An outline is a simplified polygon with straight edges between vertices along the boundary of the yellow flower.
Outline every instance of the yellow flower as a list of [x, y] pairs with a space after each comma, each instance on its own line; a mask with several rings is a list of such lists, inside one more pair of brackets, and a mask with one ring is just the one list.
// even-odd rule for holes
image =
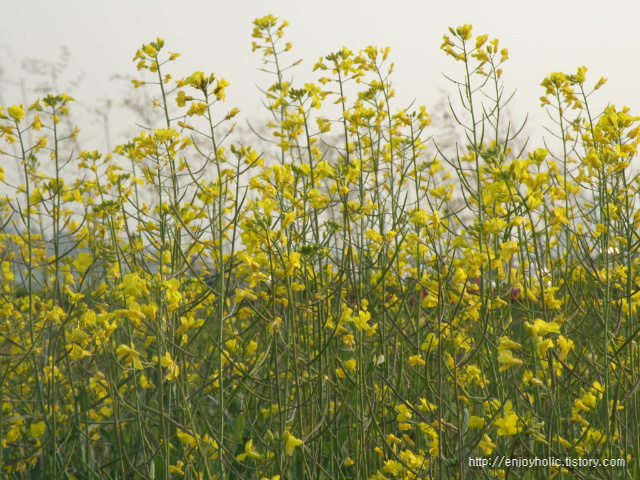
[[181, 443], [186, 444], [193, 448], [196, 446], [196, 439], [191, 435], [187, 433], [183, 432], [178, 432], [177, 435]]
[[598, 381], [594, 381], [593, 384], [593, 388], [590, 389], [590, 392], [596, 396], [597, 400], [601, 400], [604, 393], [604, 386], [601, 385]]
[[402, 440], [394, 435], [395, 434], [388, 434], [386, 437], [386, 439], [389, 445], [394, 444], [398, 444], [402, 443]]
[[93, 264], [93, 257], [89, 254], [85, 252], [80, 252], [77, 257], [72, 263], [79, 273], [85, 273], [88, 268]]
[[43, 109], [41, 105], [40, 104], [40, 99], [37, 99], [33, 104], [29, 106], [28, 111], [37, 110], [35, 111], [41, 112]]
[[292, 456], [295, 447], [299, 446], [303, 444], [303, 440], [295, 438], [290, 432], [288, 428], [283, 435], [283, 441], [285, 445], [285, 452], [287, 456]]
[[45, 432], [45, 425], [44, 421], [41, 421], [37, 423], [32, 423], [30, 426], [30, 435], [34, 438], [38, 438], [42, 436]]
[[192, 101], [193, 97], [186, 95], [184, 91], [180, 90], [177, 95], [176, 100], [176, 102], [179, 107], [183, 107], [185, 106], [187, 101]]
[[239, 461], [241, 461], [248, 457], [255, 460], [262, 458], [262, 457], [263, 456], [253, 449], [252, 442], [251, 438], [245, 445], [245, 452], [238, 455], [236, 458]]
[[591, 409], [595, 408], [597, 400], [596, 396], [589, 392], [586, 392], [582, 397], [582, 401], [585, 405]]
[[301, 254], [297, 252], [292, 252], [289, 256], [285, 263], [285, 271], [286, 275], [292, 275], [294, 270], [300, 268], [301, 264], [300, 263]]
[[472, 31], [472, 25], [466, 24], [462, 25], [464, 26], [460, 26], [455, 29], [455, 31], [451, 28], [449, 28], [452, 34], [456, 35], [460, 38], [466, 41], [470, 40], [472, 35], [471, 33]]
[[160, 360], [161, 366], [168, 368], [168, 372], [166, 378], [166, 380], [170, 381], [179, 375], [179, 367], [172, 359], [169, 353], [170, 352], [166, 352], [164, 356]]
[[17, 106], [19, 105], [14, 105], [10, 107], [9, 107], [7, 111], [10, 116], [16, 121], [20, 121], [20, 120], [25, 118], [25, 114], [24, 107], [23, 105]]
[[399, 413], [395, 419], [399, 422], [404, 422], [412, 418], [412, 411], [404, 404], [400, 404], [395, 407], [396, 409]]
[[237, 288], [236, 290], [235, 303], [239, 303], [245, 298], [252, 302], [256, 300], [257, 300], [257, 296], [248, 290]]
[[208, 79], [202, 71], [196, 71], [190, 76], [186, 78], [183, 82], [185, 84], [193, 86], [195, 88], [200, 88], [200, 85], [204, 84]]
[[512, 411], [507, 411], [503, 417], [496, 420], [494, 424], [499, 427], [497, 431], [498, 435], [503, 436], [509, 436], [514, 435], [521, 431], [521, 427], [517, 426], [518, 421], [518, 417], [516, 413]]
[[553, 439], [554, 442], [558, 442], [563, 446], [568, 449], [572, 447], [572, 445], [570, 442], [563, 438], [559, 436], [554, 436]]
[[483, 226], [483, 230], [488, 233], [498, 234], [506, 227], [506, 223], [503, 219], [498, 217], [494, 217], [484, 222]]
[[431, 412], [436, 412], [438, 407], [435, 405], [429, 402], [426, 399], [422, 398], [420, 399], [421, 405], [417, 408], [421, 411], [424, 412], [428, 412], [433, 413]]
[[590, 408], [585, 405], [584, 404], [581, 399], [577, 399], [574, 401], [574, 405], [573, 409], [574, 413], [576, 413], [580, 411], [589, 412]]
[[[9, 428], [9, 429], [6, 435], [6, 440], [13, 443], [14, 442], [22, 436], [22, 432], [19, 426], [15, 424]], [[5, 442], [4, 438], [2, 441]]]
[[371, 316], [372, 315], [368, 312], [361, 310], [358, 315], [359, 316], [353, 317], [352, 316], [351, 320], [358, 330], [364, 329], [368, 329], [369, 327], [368, 323], [367, 323]]
[[418, 365], [423, 366], [427, 365], [425, 361], [422, 357], [418, 355], [413, 355], [409, 357], [408, 362], [410, 365], [414, 366]]
[[116, 348], [116, 353], [121, 359], [123, 358], [126, 364], [133, 364], [133, 367], [138, 370], [142, 370], [143, 366], [139, 358], [140, 354], [136, 350], [132, 342], [130, 347], [124, 344], [122, 344]]
[[507, 242], [502, 242], [500, 250], [498, 252], [499, 256], [501, 257], [503, 261], [508, 262], [511, 256], [520, 252], [520, 248], [517, 241], [511, 241]]
[[594, 87], [594, 90], [597, 90], [603, 86], [607, 81], [608, 80], [604, 77], [601, 77]]
[[284, 217], [282, 221], [282, 229], [286, 228], [289, 224], [295, 220], [296, 215], [295, 210], [284, 215]]
[[436, 338], [434, 333], [429, 333], [421, 346], [421, 350], [430, 352], [434, 351], [437, 347], [440, 341]]
[[141, 387], [146, 389], [149, 388], [155, 388], [155, 387], [144, 374], [140, 374], [139, 378], [139, 382]]
[[365, 231], [365, 236], [375, 243], [380, 244], [382, 244], [382, 237], [379, 233], [372, 229], [367, 229], [369, 230]]
[[541, 319], [536, 319], [533, 325], [529, 324], [528, 322], [524, 322], [525, 327], [531, 336], [538, 336], [542, 337], [548, 333], [560, 333], [560, 326], [556, 321], [548, 322]]
[[83, 346], [86, 346], [89, 342], [88, 343], [89, 336], [87, 333], [82, 330], [78, 328], [75, 328], [71, 333], [68, 338], [69, 342], [83, 344]]
[[523, 361], [521, 359], [515, 358], [510, 350], [502, 350], [499, 355], [498, 358], [499, 363], [503, 365], [499, 369], [499, 371], [503, 371], [513, 366], [518, 366], [522, 365]]
[[137, 299], [141, 298], [144, 293], [149, 293], [143, 280], [139, 278], [137, 273], [126, 274], [120, 285], [126, 295], [132, 295]]
[[485, 35], [480, 35], [476, 37], [476, 49], [480, 49], [486, 42], [488, 39], [488, 34], [483, 34]]
[[574, 421], [581, 424], [584, 428], [586, 428], [590, 425], [588, 421], [583, 418], [582, 417], [579, 413], [576, 412], [575, 411], [570, 420]]
[[552, 338], [548, 338], [539, 342], [538, 342], [537, 346], [538, 348], [538, 352], [540, 356], [544, 356], [548, 350], [548, 349], [553, 347], [554, 345]]
[[345, 366], [350, 370], [353, 372], [355, 372], [357, 364], [357, 363], [356, 359], [350, 359], [345, 362]]
[[485, 419], [475, 416], [471, 415], [469, 419], [468, 424], [468, 428], [480, 428], [484, 427], [485, 423]]
[[582, 84], [586, 79], [586, 71], [588, 70], [586, 66], [582, 66], [577, 68], [577, 72], [575, 76], [573, 78], [576, 82]]
[[67, 295], [68, 293], [70, 303], [75, 306], [78, 302], [78, 301], [84, 298], [84, 294], [83, 294], [79, 292], [74, 292], [67, 286], [65, 286]]
[[202, 102], [193, 102], [187, 112], [187, 115], [191, 116], [195, 115], [199, 116], [204, 115], [207, 109], [207, 104]]
[[282, 318], [281, 317], [277, 317], [269, 324], [268, 329], [271, 334], [278, 331], [282, 322]]
[[184, 475], [182, 468], [184, 466], [184, 462], [180, 461], [178, 461], [174, 467], [174, 465], [170, 465], [169, 467], [170, 473], [174, 473], [182, 475]]
[[518, 343], [511, 340], [506, 336], [502, 336], [500, 340], [498, 347], [498, 351], [506, 350], [511, 349], [520, 349], [521, 345]]
[[495, 298], [490, 300], [488, 307], [490, 309], [495, 309], [500, 308], [507, 305], [507, 303], [503, 300], [499, 298]]
[[162, 285], [167, 288], [165, 294], [168, 305], [170, 311], [177, 309], [182, 298], [182, 294], [178, 290], [180, 284], [179, 279], [173, 278], [168, 281], [163, 281]]
[[258, 346], [256, 342], [252, 340], [251, 340], [247, 346], [244, 349], [243, 353], [246, 355], [250, 355], [256, 351]]
[[83, 349], [83, 348], [76, 344], [74, 344], [71, 349], [71, 351], [69, 354], [73, 361], [74, 360], [79, 360], [87, 356], [91, 356], [91, 352]]
[[[158, 307], [156, 303], [152, 301], [148, 304], [140, 306], [140, 311], [144, 314], [147, 319], [155, 319], [157, 311], [158, 311]], [[96, 296], [95, 291], [92, 295]]]
[[147, 45], [143, 45], [143, 51], [147, 56], [152, 57], [156, 55], [157, 54], [157, 50], [156, 49], [153, 45], [149, 44]]
[[218, 80], [217, 79], [217, 84], [213, 91], [212, 92], [216, 97], [217, 100], [224, 101], [226, 97], [225, 92], [225, 87], [231, 85], [228, 81], [223, 78]]
[[486, 434], [483, 434], [483, 439], [479, 442], [478, 446], [483, 449], [485, 455], [490, 455], [496, 447], [496, 444], [493, 443], [490, 437]]
[[403, 467], [402, 464], [394, 460], [388, 460], [384, 462], [384, 465], [383, 469], [385, 472], [395, 476], [399, 474], [403, 471]]
[[240, 111], [240, 109], [238, 108], [234, 108], [225, 116], [225, 120], [228, 120], [232, 118], [237, 115]]

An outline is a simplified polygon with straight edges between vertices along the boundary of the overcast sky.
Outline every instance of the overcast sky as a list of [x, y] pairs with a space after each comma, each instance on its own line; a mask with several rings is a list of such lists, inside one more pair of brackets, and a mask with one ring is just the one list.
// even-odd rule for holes
[[[601, 108], [608, 102], [631, 107], [633, 113], [640, 114], [640, 0], [568, 0], [402, 1], [391, 2], [374, 0], [272, 1], [259, 0], [170, 2], [155, 0], [112, 0], [107, 2], [34, 0], [6, 2], [0, 34], [0, 102], [10, 105], [35, 98], [31, 90], [44, 79], [20, 68], [26, 58], [55, 62], [66, 47], [70, 62], [58, 78], [58, 89], [76, 97], [78, 113], [104, 108], [107, 98], [117, 107], [133, 86], [112, 76], [120, 74], [128, 79], [140, 78], [132, 59], [138, 47], [159, 37], [166, 39], [166, 50], [183, 54], [170, 68], [174, 79], [199, 70], [225, 77], [232, 84], [227, 90], [226, 111], [238, 106], [242, 111], [238, 118], [253, 119], [263, 111], [256, 85], [265, 87], [274, 80], [257, 69], [261, 66], [260, 54], [251, 52], [252, 20], [270, 13], [291, 23], [285, 35], [293, 45], [290, 60], [304, 59], [293, 73], [297, 82], [315, 81], [320, 75], [311, 71], [318, 58], [345, 46], [355, 51], [370, 45], [391, 46], [391, 60], [395, 62], [394, 84], [397, 94], [397, 109], [413, 101], [431, 110], [453, 89], [442, 73], [461, 79], [461, 64], [446, 56], [439, 48], [448, 27], [471, 23], [475, 34], [489, 33], [509, 49], [511, 59], [503, 66], [506, 91], [518, 89], [511, 115], [517, 120], [530, 113], [530, 129], [534, 139], [543, 133], [540, 124], [550, 125], [540, 105], [541, 80], [554, 70], [574, 74], [577, 66], [588, 66], [587, 83], [593, 85], [602, 75], [609, 79], [594, 99], [594, 107]], [[125, 111], [114, 107], [111, 120], [111, 146], [124, 141], [139, 130]], [[83, 132], [82, 149], [105, 149], [105, 136], [97, 121], [78, 120]]]

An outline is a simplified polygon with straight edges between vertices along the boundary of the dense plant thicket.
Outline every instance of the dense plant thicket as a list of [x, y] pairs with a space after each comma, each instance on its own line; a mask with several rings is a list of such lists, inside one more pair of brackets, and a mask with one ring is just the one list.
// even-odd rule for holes
[[[389, 49], [339, 50], [315, 63], [319, 82], [293, 86], [286, 78], [284, 23], [269, 15], [255, 21], [253, 49], [260, 53], [275, 82], [265, 90], [272, 145], [263, 152], [228, 139], [239, 110], [222, 108], [228, 82], [218, 75], [198, 72], [175, 82], [165, 70], [180, 55], [166, 52], [161, 39], [143, 46], [134, 57], [137, 67], [156, 74], [156, 82], [133, 81], [136, 87], [154, 88], [164, 121], [107, 154], [66, 148], [79, 131], [67, 132], [60, 122], [73, 99], [64, 93], [0, 109], [4, 192], [0, 236], [0, 460], [3, 478], [12, 479], [259, 479], [638, 478], [640, 433], [638, 310], [640, 296], [638, 176], [630, 168], [640, 137], [639, 118], [611, 105], [602, 112], [591, 112], [587, 98], [605, 82], [589, 87], [583, 66], [574, 74], [552, 73], [541, 83], [560, 149], [512, 150], [517, 130], [505, 119], [502, 68], [509, 52], [486, 35], [473, 37], [468, 24], [445, 34], [442, 50], [460, 64], [460, 106], [453, 112], [465, 134], [453, 149], [430, 138], [430, 118], [424, 107], [402, 111], [393, 106]], [[565, 463], [528, 468], [493, 462], [495, 458], [562, 459]], [[21, 167], [22, 185], [10, 185], [5, 175], [13, 157]], [[474, 458], [492, 461], [482, 469]]]

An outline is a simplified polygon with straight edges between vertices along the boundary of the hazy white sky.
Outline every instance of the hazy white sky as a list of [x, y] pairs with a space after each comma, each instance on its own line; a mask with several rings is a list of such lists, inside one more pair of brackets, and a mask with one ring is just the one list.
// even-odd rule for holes
[[[415, 100], [431, 111], [452, 88], [441, 72], [460, 79], [461, 64], [446, 56], [439, 48], [448, 27], [471, 23], [475, 34], [489, 33], [509, 49], [511, 59], [504, 66], [506, 91], [518, 89], [511, 115], [521, 120], [528, 111], [534, 139], [542, 133], [541, 124], [549, 124], [538, 100], [543, 93], [540, 81], [553, 70], [574, 74], [577, 66], [588, 66], [587, 81], [591, 85], [604, 75], [609, 81], [594, 97], [594, 106], [601, 108], [609, 102], [619, 106], [626, 105], [640, 115], [640, 28], [640, 0], [555, 0], [517, 1], [511, 0], [435, 1], [324, 0], [320, 3], [301, 0], [240, 0], [233, 2], [206, 0], [175, 2], [152, 0], [112, 0], [108, 2], [31, 0], [10, 2], [3, 10], [3, 25], [0, 34], [0, 101], [8, 105], [36, 99], [29, 90], [43, 80], [19, 68], [24, 59], [57, 60], [63, 47], [69, 48], [69, 64], [58, 80], [59, 90], [75, 96], [77, 112], [102, 107], [108, 97], [117, 106], [131, 86], [124, 81], [109, 80], [115, 74], [140, 79], [132, 59], [137, 48], [159, 37], [166, 39], [166, 50], [183, 54], [170, 66], [174, 79], [199, 70], [228, 78], [226, 111], [238, 106], [242, 111], [238, 118], [254, 118], [263, 111], [256, 85], [265, 87], [274, 80], [257, 69], [261, 66], [260, 54], [251, 52], [252, 19], [270, 13], [291, 23], [285, 37], [294, 44], [290, 60], [304, 59], [293, 72], [296, 82], [316, 81], [320, 75], [311, 71], [318, 58], [345, 46], [355, 51], [370, 45], [391, 46], [391, 60], [395, 62], [394, 84], [398, 95], [397, 109]], [[123, 142], [138, 130], [124, 111], [115, 109], [111, 121], [111, 146]], [[97, 122], [80, 120], [82, 148], [105, 149], [105, 137]], [[72, 80], [80, 78], [78, 86], [71, 86]], [[23, 90], [29, 96], [23, 101]]]

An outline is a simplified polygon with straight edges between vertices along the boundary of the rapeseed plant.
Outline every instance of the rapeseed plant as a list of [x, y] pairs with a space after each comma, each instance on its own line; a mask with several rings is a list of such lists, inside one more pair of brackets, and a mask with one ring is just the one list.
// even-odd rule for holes
[[[68, 153], [65, 144], [79, 135], [60, 126], [74, 98], [52, 94], [28, 106], [0, 107], [0, 135], [22, 165], [23, 185], [7, 185], [3, 166], [0, 179], [12, 192], [0, 200], [3, 223], [0, 232], [0, 346], [0, 464], [2, 478], [248, 478], [276, 480], [294, 478], [416, 479], [421, 478], [584, 478], [637, 477], [638, 415], [638, 238], [637, 176], [630, 168], [640, 140], [639, 118], [611, 105], [600, 113], [591, 112], [588, 97], [606, 83], [603, 78], [589, 89], [585, 66], [573, 74], [554, 72], [543, 80], [541, 102], [555, 120], [560, 149], [514, 150], [517, 133], [504, 116], [503, 68], [510, 55], [497, 39], [474, 34], [470, 24], [451, 29], [440, 48], [464, 67], [459, 87], [462, 107], [454, 112], [466, 135], [453, 157], [428, 137], [431, 119], [425, 108], [396, 108], [389, 49], [370, 46], [356, 53], [346, 47], [320, 58], [313, 69], [323, 76], [300, 87], [286, 77], [291, 44], [283, 40], [288, 23], [270, 15], [255, 20], [252, 46], [276, 80], [266, 90], [271, 151], [261, 152], [248, 145], [230, 144], [239, 108], [223, 107], [229, 82], [215, 73], [196, 72], [175, 82], [165, 68], [180, 55], [165, 52], [162, 38], [141, 47], [134, 56], [137, 68], [155, 74], [155, 81], [132, 80], [135, 88], [156, 88], [164, 124], [145, 129], [107, 156], [97, 152]], [[624, 467], [586, 470], [551, 465], [531, 471], [503, 466], [482, 470], [469, 464], [470, 457], [623, 458]], [[69, 179], [70, 162], [76, 161], [79, 178]], [[53, 175], [43, 172], [42, 156], [52, 163]], [[337, 106], [338, 114], [327, 114], [327, 101]]]

